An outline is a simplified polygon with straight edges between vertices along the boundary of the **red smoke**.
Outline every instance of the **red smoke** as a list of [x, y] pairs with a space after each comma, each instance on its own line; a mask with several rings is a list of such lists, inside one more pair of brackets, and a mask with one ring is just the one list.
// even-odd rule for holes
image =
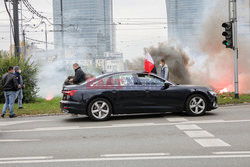
[[[204, 63], [205, 72], [199, 74], [205, 76], [204, 80], [207, 84], [212, 86], [216, 90], [218, 91], [226, 88], [229, 92], [234, 92], [234, 55], [232, 49], [226, 49], [222, 43], [223, 39], [222, 35], [223, 29], [221, 26], [222, 22], [228, 21], [228, 9], [225, 7], [227, 3], [226, 1], [218, 1], [214, 5], [209, 11], [206, 16], [204, 23], [202, 25], [202, 29], [199, 40], [200, 42], [200, 50], [208, 56], [205, 65]], [[250, 83], [249, 85], [250, 77], [250, 56], [249, 58], [250, 49], [249, 47], [250, 39], [245, 36], [240, 35], [240, 30], [238, 42], [239, 46], [239, 89], [240, 93], [245, 93], [250, 92]], [[246, 13], [241, 13], [242, 16]]]

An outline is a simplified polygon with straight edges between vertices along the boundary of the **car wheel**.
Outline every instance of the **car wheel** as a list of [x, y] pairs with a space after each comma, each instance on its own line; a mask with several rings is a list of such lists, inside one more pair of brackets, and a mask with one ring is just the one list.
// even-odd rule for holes
[[109, 119], [111, 115], [112, 111], [112, 107], [109, 101], [103, 98], [99, 98], [92, 100], [89, 105], [88, 108], [88, 115], [92, 120], [99, 121], [104, 121]]
[[197, 116], [205, 114], [207, 107], [207, 102], [204, 96], [203, 96], [199, 94], [193, 94], [195, 95], [191, 95], [188, 99], [186, 103], [185, 110], [186, 108], [186, 112], [188, 115]]

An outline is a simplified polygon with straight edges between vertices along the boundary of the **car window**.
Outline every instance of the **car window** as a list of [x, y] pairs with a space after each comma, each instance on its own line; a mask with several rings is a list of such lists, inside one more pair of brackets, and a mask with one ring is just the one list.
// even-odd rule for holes
[[132, 74], [122, 74], [118, 75], [115, 75], [111, 77], [111, 79], [112, 83], [116, 86], [130, 86], [135, 85], [134, 78]]
[[159, 86], [163, 86], [164, 84], [164, 80], [161, 79], [155, 76], [146, 74], [138, 74], [138, 79], [140, 83], [140, 85], [146, 85]]
[[96, 86], [130, 86], [135, 85], [135, 83], [134, 76], [131, 74], [117, 74], [112, 76], [106, 77], [104, 78], [99, 81], [94, 85]]

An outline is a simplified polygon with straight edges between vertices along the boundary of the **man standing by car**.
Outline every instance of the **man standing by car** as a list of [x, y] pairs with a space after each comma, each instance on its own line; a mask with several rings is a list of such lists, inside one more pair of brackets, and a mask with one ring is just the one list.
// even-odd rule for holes
[[25, 83], [24, 85], [23, 80], [21, 74], [21, 70], [19, 66], [15, 66], [14, 68], [15, 72], [14, 74], [16, 77], [18, 84], [20, 88], [16, 93], [16, 98], [18, 98], [18, 108], [20, 109], [24, 108], [22, 106], [23, 92], [23, 88], [25, 88]]
[[2, 85], [4, 92], [5, 100], [5, 104], [4, 104], [1, 116], [3, 119], [5, 115], [8, 108], [9, 108], [9, 113], [10, 111], [9, 117], [11, 118], [16, 117], [16, 114], [14, 114], [14, 104], [16, 97], [16, 90], [17, 92], [18, 88], [21, 88], [17, 81], [16, 76], [12, 73], [14, 73], [14, 69], [11, 65], [8, 69], [8, 73], [4, 74], [2, 78]]
[[167, 80], [169, 80], [169, 72], [167, 64], [166, 64], [164, 59], [161, 59], [160, 61], [161, 73], [161, 77]]
[[82, 70], [80, 66], [76, 63], [74, 64], [73, 65], [73, 69], [75, 70], [75, 74], [74, 78], [70, 80], [73, 84], [79, 84], [84, 82], [85, 80], [86, 82], [86, 77], [84, 72]]

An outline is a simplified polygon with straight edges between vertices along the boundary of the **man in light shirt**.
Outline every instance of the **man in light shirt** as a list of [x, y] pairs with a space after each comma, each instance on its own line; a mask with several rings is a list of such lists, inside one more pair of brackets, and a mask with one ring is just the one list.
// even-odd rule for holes
[[166, 64], [164, 59], [161, 59], [160, 61], [161, 73], [161, 77], [167, 80], [169, 80], [169, 70], [167, 64]]

